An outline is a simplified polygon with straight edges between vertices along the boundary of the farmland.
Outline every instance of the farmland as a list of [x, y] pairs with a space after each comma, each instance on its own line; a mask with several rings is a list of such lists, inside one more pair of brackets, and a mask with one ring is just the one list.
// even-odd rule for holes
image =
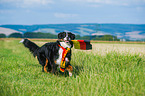
[[[49, 73], [45, 73], [41, 72], [41, 67], [38, 62], [36, 58], [34, 58], [30, 52], [23, 45], [19, 43], [20, 39], [2, 39], [0, 42], [0, 96], [30, 96], [68, 96], [103, 96], [105, 95], [110, 96], [112, 95], [117, 96], [128, 95], [126, 96], [136, 95], [143, 96], [145, 93], [145, 82], [144, 78], [145, 74], [144, 75], [145, 65], [145, 44], [143, 43], [128, 44], [126, 43], [98, 42], [92, 43], [93, 49], [88, 51], [82, 50], [72, 49], [72, 58], [71, 63], [74, 68], [73, 77], [67, 77], [59, 75], [53, 75]], [[36, 40], [35, 38], [34, 42], [40, 46], [49, 41], [55, 41], [53, 40]]]

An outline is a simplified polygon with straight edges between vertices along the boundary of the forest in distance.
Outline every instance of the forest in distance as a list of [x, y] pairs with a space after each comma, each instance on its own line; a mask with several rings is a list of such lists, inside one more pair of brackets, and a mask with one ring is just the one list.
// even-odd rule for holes
[[[27, 32], [23, 34], [19, 33], [11, 33], [10, 35], [6, 36], [6, 35], [2, 33], [0, 34], [0, 38], [35, 38], [50, 39], [57, 39], [57, 35], [56, 35], [49, 33], [35, 32]], [[116, 37], [118, 36], [108, 35], [100, 35], [98, 36], [94, 35], [88, 36], [84, 36], [76, 35], [76, 39], [90, 40], [94, 40], [109, 41], [119, 41], [121, 40]]]

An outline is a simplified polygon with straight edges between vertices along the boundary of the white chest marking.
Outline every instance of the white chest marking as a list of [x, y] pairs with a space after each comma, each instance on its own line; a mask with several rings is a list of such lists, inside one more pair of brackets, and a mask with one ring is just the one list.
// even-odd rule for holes
[[[59, 48], [59, 56], [57, 60], [56, 59], [56, 64], [59, 65], [61, 64], [62, 57], [63, 49], [61, 48]], [[65, 48], [71, 48], [71, 45], [64, 42], [60, 42], [60, 45]], [[66, 62], [70, 61], [68, 59], [68, 58], [65, 58]]]
[[[61, 47], [59, 50], [59, 57], [56, 61], [56, 64], [59, 65], [61, 64], [62, 57], [63, 49]], [[65, 61], [68, 62], [69, 62], [69, 60], [66, 56]]]
[[61, 64], [62, 57], [63, 49], [61, 48], [59, 48], [59, 56], [57, 60], [56, 59], [56, 64], [59, 65]]

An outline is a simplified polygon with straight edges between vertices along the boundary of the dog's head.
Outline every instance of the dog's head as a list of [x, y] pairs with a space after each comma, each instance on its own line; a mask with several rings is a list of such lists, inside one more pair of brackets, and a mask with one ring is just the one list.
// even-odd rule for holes
[[70, 32], [62, 32], [58, 34], [58, 38], [59, 40], [57, 41], [60, 41], [60, 45], [65, 48], [68, 48], [66, 47], [71, 48], [73, 47], [73, 43], [74, 42], [70, 41], [75, 39], [75, 35]]
[[75, 38], [75, 35], [70, 32], [62, 32], [58, 34], [58, 39], [60, 39], [60, 40], [65, 42], [68, 43], [72, 40], [76, 39]]

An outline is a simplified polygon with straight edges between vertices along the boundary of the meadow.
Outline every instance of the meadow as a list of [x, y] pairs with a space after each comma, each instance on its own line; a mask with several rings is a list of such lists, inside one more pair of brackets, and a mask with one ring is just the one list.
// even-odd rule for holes
[[[73, 76], [71, 77], [59, 75], [54, 75], [47, 73], [41, 72], [41, 66], [38, 62], [36, 58], [34, 58], [30, 52], [23, 45], [18, 42], [21, 40], [13, 39], [1, 39], [0, 42], [0, 96], [145, 96], [145, 79], [144, 81], [145, 74], [144, 72], [145, 68], [145, 44], [133, 44], [107, 43], [92, 43], [94, 49], [87, 51], [83, 50], [72, 49], [72, 58], [71, 63], [74, 68]], [[46, 40], [32, 40], [40, 46], [46, 42], [49, 42]]]

